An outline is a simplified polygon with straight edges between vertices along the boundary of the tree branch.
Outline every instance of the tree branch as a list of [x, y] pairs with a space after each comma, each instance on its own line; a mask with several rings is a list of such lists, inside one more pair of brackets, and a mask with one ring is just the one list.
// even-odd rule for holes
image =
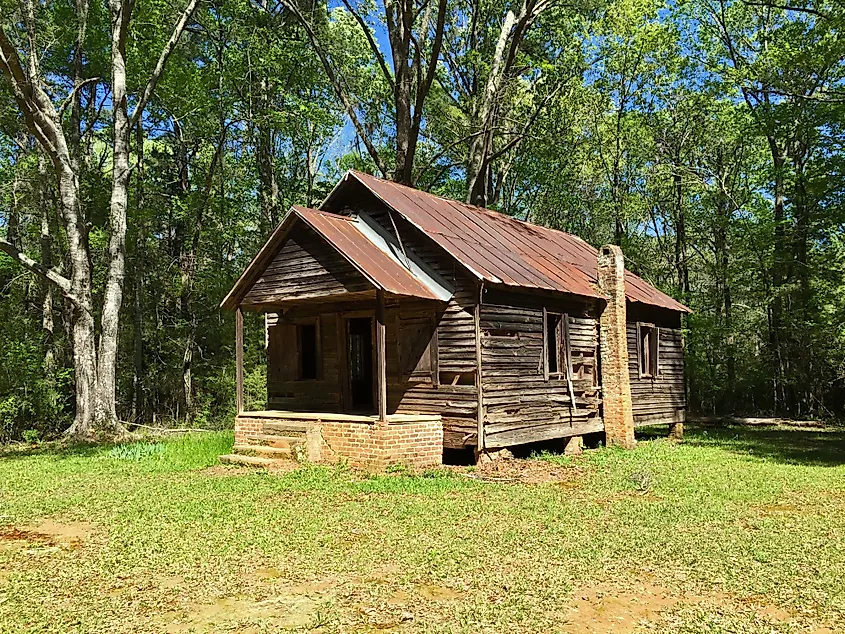
[[446, 4], [446, 0], [440, 0], [438, 10], [437, 21], [435, 27], [435, 34], [426, 75], [423, 81], [419, 83], [415, 102], [414, 117], [414, 127], [415, 131], [419, 131], [422, 120], [422, 108], [435, 76], [442, 46], [445, 27]]
[[794, 6], [787, 4], [779, 4], [772, 2], [757, 2], [749, 0], [743, 0], [743, 4], [748, 6], [763, 7], [771, 9], [777, 9], [799, 13], [803, 13], [816, 16], [824, 19], [828, 19], [832, 16], [826, 13], [810, 7], [804, 7]]
[[362, 16], [352, 8], [349, 0], [341, 0], [352, 16], [354, 17], [362, 29], [375, 56], [378, 62], [383, 74], [391, 89], [394, 90], [394, 81], [393, 76], [380, 49], [375, 41], [371, 30], [364, 20]]
[[101, 81], [101, 77], [92, 77], [84, 80], [75, 86], [67, 97], [60, 106], [59, 111], [59, 117], [61, 118], [67, 108], [72, 102], [74, 97], [82, 87], [88, 84]]
[[0, 69], [7, 77], [15, 99], [31, 131], [54, 161], [64, 159], [59, 136], [63, 135], [57, 114], [49, 98], [22, 67], [17, 50], [8, 38], [2, 26], [0, 26]]
[[353, 104], [347, 93], [326, 52], [323, 48], [312, 26], [291, 0], [279, 0], [280, 4], [287, 10], [292, 12], [305, 31], [316, 53], [337, 96], [341, 101], [359, 137], [366, 147], [368, 152], [383, 175], [388, 174], [388, 170], [366, 130], [358, 117]]
[[26, 269], [55, 285], [62, 293], [66, 297], [77, 307], [81, 307], [81, 303], [71, 292], [71, 281], [53, 269], [44, 266], [23, 253], [12, 244], [4, 239], [0, 239], [0, 251], [4, 252], [17, 263]]
[[129, 127], [135, 126], [142, 115], [148, 101], [153, 93], [168, 60], [171, 54], [180, 40], [181, 36], [193, 14], [196, 8], [198, 0], [189, 0], [188, 4], [176, 24], [170, 38], [163, 49], [160, 55], [154, 70], [129, 120]]

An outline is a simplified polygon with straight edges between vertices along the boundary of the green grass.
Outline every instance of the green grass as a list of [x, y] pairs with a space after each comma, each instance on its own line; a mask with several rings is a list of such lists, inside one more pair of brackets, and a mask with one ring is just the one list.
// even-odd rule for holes
[[[0, 632], [320, 631], [497, 632], [597, 631], [786, 633], [845, 631], [845, 432], [722, 428], [690, 431], [680, 446], [657, 437], [640, 442], [636, 451], [597, 450], [575, 460], [545, 454], [531, 463], [558, 476], [546, 484], [490, 483], [467, 477], [467, 468], [370, 476], [342, 468], [304, 467], [283, 475], [210, 468], [231, 446], [231, 433], [200, 434], [121, 447], [48, 448], [0, 456]], [[619, 601], [602, 609], [628, 616], [632, 628], [582, 630], [585, 613], [570, 610], [590, 588]], [[47, 518], [67, 524], [91, 523], [78, 546], [13, 539], [12, 528], [24, 530]], [[643, 614], [635, 611], [657, 592], [674, 598]]]

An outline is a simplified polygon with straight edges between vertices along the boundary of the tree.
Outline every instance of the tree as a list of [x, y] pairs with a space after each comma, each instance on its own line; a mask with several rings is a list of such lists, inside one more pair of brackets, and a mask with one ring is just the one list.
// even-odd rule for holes
[[[434, 80], [442, 46], [447, 4], [446, 0], [437, 0], [436, 5], [429, 0], [384, 0], [380, 21], [386, 30], [390, 46], [391, 66], [377, 43], [372, 27], [368, 24], [370, 13], [365, 4], [356, 5], [350, 0], [342, 0], [344, 9], [355, 21], [364, 36], [384, 81], [392, 93], [393, 145], [395, 150], [392, 174], [393, 181], [412, 186], [414, 178], [413, 167], [423, 123], [424, 106]], [[293, 0], [280, 0], [279, 6], [293, 15], [302, 27], [321, 62], [327, 77], [370, 156], [381, 173], [387, 175], [391, 169], [364, 123], [357, 107], [360, 97], [349, 90], [350, 83], [347, 70], [334, 59], [325, 35], [329, 30], [319, 12], [323, 7], [305, 8]]]
[[[64, 219], [71, 273], [67, 277], [27, 256], [7, 240], [0, 240], [0, 248], [20, 264], [55, 285], [73, 306], [72, 326], [76, 395], [76, 417], [70, 432], [85, 436], [95, 429], [112, 431], [118, 428], [115, 401], [117, 345], [125, 268], [127, 217], [126, 211], [130, 172], [129, 159], [129, 141], [131, 128], [139, 121], [169, 58], [196, 8], [197, 0], [190, 0], [160, 54], [130, 116], [126, 80], [126, 43], [134, 4], [126, 0], [111, 0], [108, 5], [111, 24], [111, 77], [113, 110], [112, 185], [109, 219], [110, 229], [109, 256], [104, 296], [101, 309], [99, 351], [95, 341], [95, 320], [87, 226], [80, 199], [79, 176], [61, 118], [64, 105], [56, 106], [45, 89], [39, 61], [34, 2], [27, 0], [24, 21], [27, 27], [25, 43], [21, 48], [28, 62], [24, 67], [18, 48], [10, 38], [4, 26], [0, 26], [0, 64], [29, 130], [52, 161], [58, 184], [61, 214]], [[83, 82], [75, 82], [69, 99], [74, 99]]]

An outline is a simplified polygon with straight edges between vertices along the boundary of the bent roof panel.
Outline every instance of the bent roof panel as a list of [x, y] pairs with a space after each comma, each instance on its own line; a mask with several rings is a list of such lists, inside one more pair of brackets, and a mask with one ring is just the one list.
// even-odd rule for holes
[[298, 216], [322, 236], [379, 288], [389, 293], [435, 300], [442, 299], [436, 291], [430, 288], [397, 260], [391, 257], [376, 245], [361, 231], [355, 218], [302, 207], [296, 206], [292, 208]]
[[[324, 202], [322, 208], [333, 208], [345, 184], [352, 178], [426, 234], [480, 279], [509, 286], [555, 291], [596, 298], [604, 297], [597, 288], [597, 250], [577, 236], [521, 221], [493, 211], [444, 198], [355, 171], [350, 171]], [[631, 272], [626, 270], [626, 295], [629, 300], [683, 312], [689, 309]]]

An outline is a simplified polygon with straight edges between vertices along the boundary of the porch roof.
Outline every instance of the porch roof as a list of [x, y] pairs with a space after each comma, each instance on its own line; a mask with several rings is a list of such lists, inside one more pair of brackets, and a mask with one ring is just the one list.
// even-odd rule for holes
[[341, 255], [377, 289], [395, 295], [445, 301], [451, 297], [452, 291], [421, 264], [401, 255], [397, 251], [400, 247], [391, 243], [390, 237], [375, 231], [363, 217], [345, 216], [294, 205], [221, 303], [222, 308], [235, 309], [262, 274], [286, 240], [291, 228], [302, 221], [324, 239], [328, 245]]

